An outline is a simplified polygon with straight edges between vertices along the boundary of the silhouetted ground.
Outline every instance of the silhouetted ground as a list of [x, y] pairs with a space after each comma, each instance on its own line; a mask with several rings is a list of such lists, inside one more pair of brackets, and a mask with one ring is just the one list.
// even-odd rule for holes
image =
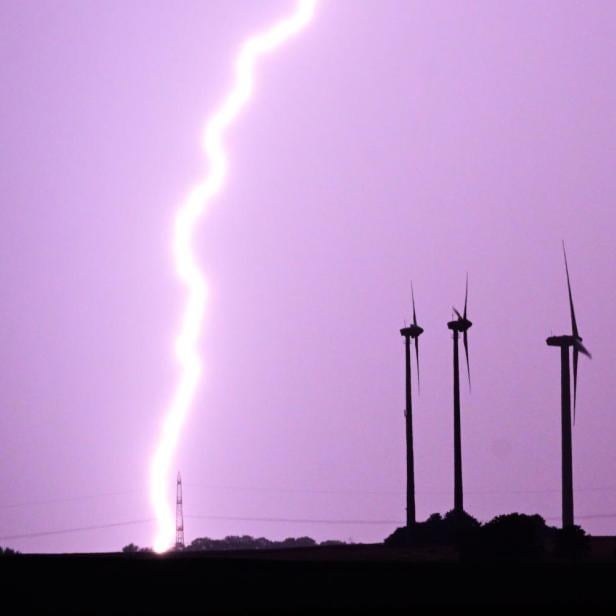
[[48, 555], [22, 555], [0, 558], [0, 579], [3, 604], [19, 606], [13, 613], [49, 612], [58, 613], [214, 613], [225, 610], [267, 613], [277, 610], [332, 608], [383, 613], [399, 608], [463, 604], [491, 610], [498, 606], [576, 605], [616, 607], [616, 537], [592, 537], [584, 559], [570, 560], [550, 556], [539, 561], [467, 560], [452, 546], [392, 547], [381, 545], [352, 545], [240, 552], [183, 552], [160, 557], [150, 554]]

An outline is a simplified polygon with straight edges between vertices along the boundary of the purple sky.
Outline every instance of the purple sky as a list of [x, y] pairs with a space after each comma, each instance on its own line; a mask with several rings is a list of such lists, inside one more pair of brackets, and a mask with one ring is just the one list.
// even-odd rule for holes
[[[595, 359], [581, 358], [577, 423], [573, 434], [577, 519], [592, 533], [616, 533], [616, 338], [613, 327], [615, 305], [616, 5], [609, 1], [334, 1], [322, 2], [311, 26], [260, 67], [256, 97], [229, 135], [230, 175], [225, 192], [203, 221], [196, 241], [212, 290], [202, 347], [206, 366], [204, 385], [182, 439], [176, 462], [184, 477], [186, 538], [232, 534], [381, 540], [396, 524], [332, 524], [201, 519], [192, 516], [333, 520], [403, 520], [404, 512], [403, 348], [399, 330], [409, 314], [410, 280], [414, 281], [422, 338], [422, 391], [414, 411], [418, 518], [451, 508], [453, 497], [451, 338], [446, 326], [452, 303], [462, 307], [465, 273], [469, 271], [473, 394], [462, 388], [463, 460], [467, 510], [482, 520], [507, 511], [538, 512], [560, 523], [560, 403], [558, 351], [545, 345], [546, 336], [570, 331], [560, 239], [566, 239], [580, 331]], [[0, 3], [0, 283], [0, 537], [151, 518], [147, 489], [148, 467], [160, 420], [178, 374], [170, 348], [185, 295], [174, 274], [170, 248], [171, 224], [176, 206], [204, 169], [199, 137], [205, 120], [230, 86], [233, 57], [243, 38], [290, 11], [290, 2], [10, 1]], [[154, 525], [147, 523], [0, 542], [25, 551], [115, 550], [131, 541], [150, 546]]]

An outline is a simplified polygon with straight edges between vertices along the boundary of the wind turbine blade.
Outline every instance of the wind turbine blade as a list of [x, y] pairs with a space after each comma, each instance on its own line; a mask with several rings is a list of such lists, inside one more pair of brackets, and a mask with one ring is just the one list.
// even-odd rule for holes
[[466, 319], [467, 313], [467, 309], [468, 289], [468, 274], [467, 272], [466, 279], [465, 299], [464, 309], [463, 318]]
[[413, 316], [413, 323], [416, 327], [417, 326], [417, 322], [415, 306], [414, 293], [413, 285], [411, 281], [412, 298]]
[[462, 319], [462, 316], [455, 307], [452, 307], [453, 312], [457, 315], [459, 319]]
[[576, 319], [571, 289], [567, 258], [564, 241], [563, 242], [563, 251], [565, 263], [568, 289], [568, 293], [570, 306], [572, 333], [576, 338], [579, 337], [578, 329]]
[[467, 372], [469, 384], [469, 389], [471, 389], [471, 385], [470, 368], [469, 360], [468, 339], [468, 330], [465, 330], [463, 334], [463, 343], [465, 351], [466, 360], [467, 368]]
[[592, 359], [592, 355], [591, 354], [582, 343], [580, 340], [576, 340], [574, 344], [574, 350], [576, 350], [585, 355], [589, 358]]
[[576, 409], [577, 385], [577, 376], [578, 366], [579, 352], [576, 346], [574, 346], [573, 351], [573, 420], [575, 425]]
[[419, 360], [419, 336], [416, 336], [414, 340], [415, 345], [416, 361], [417, 378], [418, 388], [418, 394], [420, 391], [420, 381]]

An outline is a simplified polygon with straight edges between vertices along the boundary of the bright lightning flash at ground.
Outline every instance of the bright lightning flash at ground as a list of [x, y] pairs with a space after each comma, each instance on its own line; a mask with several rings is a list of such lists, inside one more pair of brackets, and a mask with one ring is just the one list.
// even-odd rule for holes
[[208, 164], [207, 176], [193, 188], [179, 208], [176, 216], [173, 240], [173, 252], [178, 276], [187, 288], [188, 295], [175, 347], [181, 373], [174, 395], [164, 417], [159, 439], [150, 467], [150, 498], [157, 522], [154, 551], [162, 552], [172, 547], [174, 536], [174, 517], [169, 499], [170, 467], [182, 427], [194, 401], [202, 370], [202, 364], [198, 346], [202, 325], [207, 295], [206, 283], [192, 250], [192, 238], [195, 227], [210, 202], [222, 189], [227, 173], [227, 157], [224, 149], [223, 138], [225, 131], [234, 121], [253, 93], [255, 67], [259, 58], [273, 51], [308, 25], [313, 16], [317, 0], [299, 0], [292, 14], [260, 33], [249, 38], [242, 46], [237, 57], [233, 88], [207, 122], [204, 138], [204, 147]]

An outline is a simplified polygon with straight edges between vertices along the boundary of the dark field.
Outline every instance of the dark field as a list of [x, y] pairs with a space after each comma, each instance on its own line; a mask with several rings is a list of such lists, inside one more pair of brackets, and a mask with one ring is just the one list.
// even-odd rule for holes
[[0, 558], [0, 575], [3, 604], [19, 606], [12, 613], [50, 612], [55, 613], [215, 613], [222, 610], [269, 613], [273, 610], [317, 609], [326, 607], [379, 612], [421, 605], [440, 606], [463, 604], [489, 608], [502, 605], [556, 604], [616, 607], [616, 538], [592, 538], [592, 552], [582, 563], [547, 560], [541, 563], [492, 561], [488, 562], [461, 561], [453, 550], [446, 548], [409, 549], [385, 547], [381, 545], [359, 545], [251, 552], [183, 553], [160, 557], [148, 554], [26, 555]]

